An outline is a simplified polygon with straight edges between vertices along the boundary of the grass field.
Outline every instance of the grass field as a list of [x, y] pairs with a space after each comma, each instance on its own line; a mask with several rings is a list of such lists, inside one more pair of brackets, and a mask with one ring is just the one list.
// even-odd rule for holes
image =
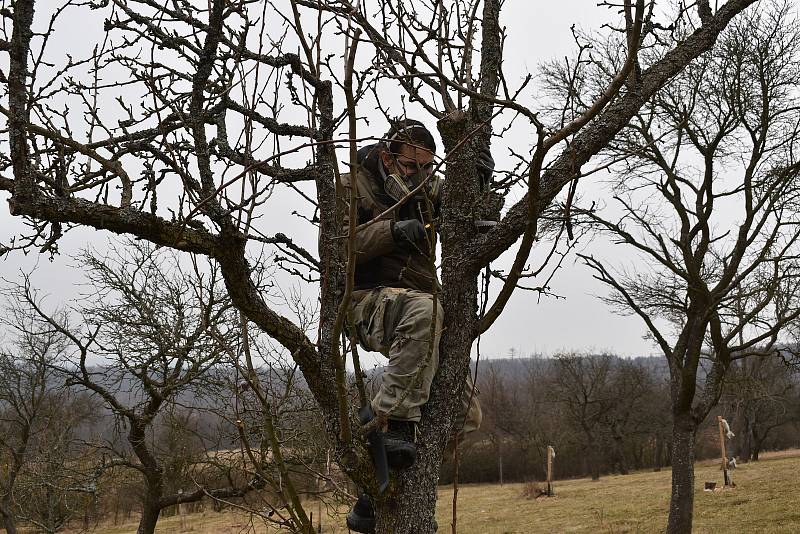
[[[664, 531], [669, 503], [670, 470], [643, 472], [622, 476], [607, 476], [596, 482], [585, 479], [556, 482], [556, 497], [532, 499], [525, 498], [525, 484], [485, 485], [461, 485], [458, 495], [458, 532], [465, 534], [594, 533], [651, 533]], [[705, 480], [720, 482], [722, 477], [718, 462], [703, 462], [696, 464], [695, 533], [800, 533], [800, 450], [765, 455], [760, 462], [742, 465], [733, 474], [736, 489], [711, 492], [701, 491]], [[220, 514], [206, 513], [185, 516], [182, 526], [178, 518], [167, 518], [159, 522], [158, 533], [224, 534], [248, 531], [249, 525], [246, 517], [230, 513]], [[437, 513], [439, 532], [451, 532], [452, 488], [441, 488]], [[323, 533], [346, 533], [343, 515], [323, 520]], [[102, 528], [95, 531], [111, 534], [130, 534], [135, 532], [136, 524]], [[262, 533], [276, 532], [263, 525], [257, 525], [248, 532]]]

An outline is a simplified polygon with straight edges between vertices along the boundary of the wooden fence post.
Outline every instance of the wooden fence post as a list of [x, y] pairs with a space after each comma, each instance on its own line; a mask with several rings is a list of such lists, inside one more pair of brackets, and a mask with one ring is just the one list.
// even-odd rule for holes
[[554, 450], [552, 446], [547, 446], [547, 486], [546, 491], [547, 496], [553, 496], [554, 492], [552, 482], [552, 477], [553, 459], [555, 455]]
[[503, 455], [502, 444], [498, 444], [498, 459], [499, 479], [499, 483], [502, 488], [504, 482], [503, 467]]
[[723, 476], [723, 487], [731, 487], [732, 485], [728, 468], [728, 460], [725, 439], [726, 441], [726, 433], [725, 428], [727, 424], [721, 416], [717, 416], [719, 431]]

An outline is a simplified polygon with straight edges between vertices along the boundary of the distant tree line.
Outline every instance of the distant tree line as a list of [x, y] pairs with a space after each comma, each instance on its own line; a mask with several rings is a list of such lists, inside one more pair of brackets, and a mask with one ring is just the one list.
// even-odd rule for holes
[[[558, 478], [585, 477], [596, 479], [608, 474], [628, 474], [631, 470], [655, 469], [671, 466], [671, 437], [672, 417], [670, 407], [669, 372], [663, 359], [654, 357], [622, 358], [609, 354], [582, 354], [568, 353], [549, 358], [538, 356], [489, 360], [479, 363], [478, 380], [484, 412], [484, 423], [475, 440], [466, 444], [459, 463], [459, 482], [504, 482], [543, 481], [546, 475], [546, 447], [551, 444], [555, 449], [554, 476]], [[730, 424], [735, 436], [728, 445], [729, 454], [742, 463], [758, 459], [761, 452], [800, 446], [800, 373], [796, 367], [774, 356], [745, 359], [733, 365], [726, 380], [720, 403], [699, 429], [696, 450], [697, 459], [720, 457], [716, 415], [722, 415]], [[454, 465], [449, 462], [443, 466], [442, 483], [451, 483]]]

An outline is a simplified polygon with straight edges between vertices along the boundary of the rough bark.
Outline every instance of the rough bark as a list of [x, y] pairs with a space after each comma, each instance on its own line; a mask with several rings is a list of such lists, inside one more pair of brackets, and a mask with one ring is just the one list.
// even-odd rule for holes
[[694, 486], [694, 475], [695, 443], [697, 426], [690, 414], [683, 413], [675, 415], [673, 423], [672, 436], [672, 488], [667, 530], [667, 534], [690, 534], [692, 530]]
[[143, 506], [142, 515], [137, 530], [137, 534], [153, 534], [155, 530], [160, 514], [161, 509], [158, 504], [159, 503], [148, 498], [144, 501]]
[[15, 179], [14, 188], [14, 196], [23, 200], [29, 199], [34, 195], [35, 185], [29, 163], [29, 149], [27, 139], [27, 125], [30, 120], [30, 111], [27, 104], [28, 53], [32, 36], [31, 27], [34, 15], [34, 0], [21, 0], [14, 3], [13, 14], [13, 30], [9, 55], [8, 93], [10, 114], [9, 121], [9, 142]]
[[399, 476], [389, 495], [376, 503], [376, 532], [399, 534], [431, 534], [436, 532], [433, 527], [437, 497], [437, 486], [442, 455], [440, 448], [432, 446], [427, 440], [418, 440], [417, 460], [413, 467], [407, 470]]

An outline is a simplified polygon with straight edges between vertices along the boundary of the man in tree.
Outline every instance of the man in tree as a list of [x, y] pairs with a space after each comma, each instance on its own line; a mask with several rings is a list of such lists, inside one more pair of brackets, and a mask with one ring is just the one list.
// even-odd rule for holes
[[[435, 266], [436, 232], [441, 186], [439, 178], [433, 174], [436, 143], [430, 131], [420, 122], [407, 119], [394, 122], [382, 142], [361, 149], [358, 153], [358, 169], [355, 181], [357, 208], [357, 225], [368, 224], [355, 235], [356, 263], [352, 315], [354, 327], [361, 345], [367, 350], [379, 352], [390, 358], [383, 372], [381, 385], [371, 404], [372, 411], [386, 417], [385, 440], [389, 467], [402, 470], [413, 464], [416, 456], [416, 423], [421, 419], [421, 407], [428, 401], [431, 384], [438, 367], [439, 343], [443, 322], [443, 311], [436, 297], [440, 287]], [[482, 413], [472, 379], [468, 374], [462, 397], [462, 406], [455, 425], [456, 432], [467, 433], [479, 428]], [[347, 517], [348, 528], [358, 532], [373, 532], [374, 514], [368, 495], [363, 494]], [[487, 149], [478, 161], [482, 179], [486, 184], [490, 180], [494, 164]], [[342, 178], [346, 186], [350, 185], [351, 177], [347, 175]]]

